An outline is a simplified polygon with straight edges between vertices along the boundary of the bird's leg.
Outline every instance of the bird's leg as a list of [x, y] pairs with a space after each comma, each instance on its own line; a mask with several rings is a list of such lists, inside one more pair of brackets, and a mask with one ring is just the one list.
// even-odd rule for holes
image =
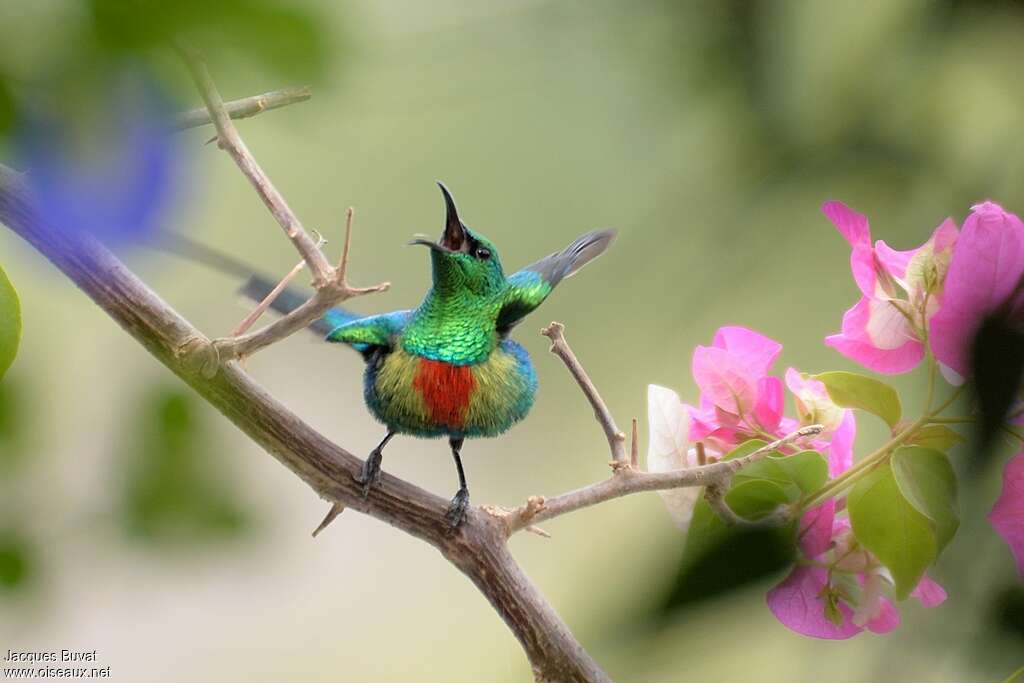
[[362, 485], [362, 492], [364, 499], [368, 496], [371, 488], [379, 479], [380, 475], [383, 449], [394, 435], [394, 432], [389, 430], [381, 441], [371, 452], [364, 463], [360, 475], [355, 477], [355, 481]]
[[449, 442], [457, 469], [460, 487], [451, 502], [446, 513], [446, 518], [452, 528], [457, 528], [461, 523], [469, 504], [469, 493], [461, 460], [460, 453], [464, 440], [460, 438], [451, 438]]

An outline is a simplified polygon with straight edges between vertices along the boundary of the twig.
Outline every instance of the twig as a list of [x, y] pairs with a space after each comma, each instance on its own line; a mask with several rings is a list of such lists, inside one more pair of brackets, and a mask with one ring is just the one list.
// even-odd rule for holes
[[337, 269], [332, 268], [317, 243], [312, 238], [248, 149], [234, 125], [216, 86], [199, 52], [190, 46], [178, 44], [177, 48], [190, 72], [205, 103], [210, 117], [217, 131], [217, 145], [229, 153], [287, 235], [311, 271], [315, 293], [306, 303], [256, 332], [214, 340], [212, 347], [213, 353], [203, 367], [203, 373], [208, 377], [214, 375], [225, 362], [250, 355], [258, 350], [283, 339], [306, 327], [335, 305], [353, 297], [386, 290], [390, 285], [386, 282], [371, 287], [357, 288], [350, 286], [346, 277], [347, 262], [351, 237], [351, 212], [346, 225], [346, 238], [342, 248], [342, 265]]
[[196, 371], [211, 350], [207, 338], [140, 281], [120, 260], [93, 240], [71, 230], [58, 230], [39, 221], [30, 193], [19, 176], [0, 165], [0, 221], [39, 250], [130, 335], [258, 444], [325, 498], [374, 517], [432, 545], [476, 585], [522, 644], [537, 680], [576, 683], [610, 683], [610, 678], [581, 646], [545, 598], [517, 564], [505, 544], [504, 530], [493, 517], [471, 508], [456, 534], [445, 519], [448, 501], [385, 472], [366, 499], [355, 479], [363, 462], [328, 440], [261, 388], [236, 364], [227, 364], [212, 378]]
[[[796, 441], [819, 434], [825, 429], [822, 425], [810, 425], [801, 428], [742, 457], [666, 472], [646, 472], [634, 467], [613, 468], [613, 475], [600, 482], [551, 498], [531, 497], [526, 504], [510, 511], [489, 511], [503, 522], [507, 534], [511, 535], [531, 524], [548, 520], [574, 511], [638, 492], [700, 486], [707, 487], [710, 491], [708, 499], [727, 523], [762, 526], [778, 524], [786, 520], [787, 511], [782, 509], [761, 520], [751, 522], [736, 515], [724, 501], [724, 493], [733, 475], [743, 468]], [[616, 432], [613, 418], [565, 340], [564, 325], [553, 323], [541, 332], [553, 340], [552, 351], [562, 359], [595, 409], [598, 420], [613, 446], [621, 441], [613, 440], [610, 436]], [[702, 442], [697, 442], [698, 462], [705, 462]]]
[[287, 203], [245, 145], [229, 115], [219, 92], [199, 52], [190, 46], [179, 44], [177, 48], [190, 72], [205, 103], [217, 132], [217, 142], [219, 147], [227, 152], [234, 160], [309, 266], [315, 286], [319, 289], [332, 281], [333, 270], [325, 257]]
[[[224, 108], [230, 118], [235, 120], [254, 116], [266, 111], [309, 100], [312, 94], [309, 86], [299, 86], [269, 92], [224, 103]], [[213, 119], [208, 108], [204, 107], [184, 112], [176, 116], [171, 125], [174, 130], [181, 131], [212, 123]]]
[[[551, 340], [550, 351], [561, 359], [575, 379], [594, 410], [595, 417], [601, 426], [608, 441], [614, 463], [625, 466], [628, 462], [625, 447], [625, 434], [619, 430], [610, 411], [565, 339], [564, 334], [564, 325], [558, 322], [553, 322], [540, 332]], [[617, 467], [616, 471], [624, 471]]]
[[630, 466], [634, 469], [638, 469], [639, 465], [638, 461], [639, 459], [638, 424], [637, 418], [633, 417], [631, 425], [631, 436], [630, 459]]
[[[304, 269], [306, 265], [305, 261], [299, 261], [283, 278], [231, 332], [230, 335], [236, 337], [246, 332], [273, 303], [280, 294], [300, 272]], [[324, 241], [321, 237], [318, 241], [318, 249]]]
[[802, 428], [762, 447], [743, 457], [690, 468], [665, 472], [647, 472], [625, 469], [602, 481], [561, 495], [545, 499], [543, 507], [524, 518], [525, 506], [514, 509], [504, 519], [509, 534], [519, 531], [525, 523], [542, 522], [584, 508], [639, 492], [720, 484], [745, 467], [788, 445], [804, 438], [820, 434], [825, 428], [821, 425], [811, 425]]

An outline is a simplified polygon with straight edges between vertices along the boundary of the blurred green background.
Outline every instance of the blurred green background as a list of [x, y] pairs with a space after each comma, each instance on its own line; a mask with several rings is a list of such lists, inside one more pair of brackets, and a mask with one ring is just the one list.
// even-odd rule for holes
[[[475, 502], [512, 506], [533, 494], [555, 494], [606, 475], [607, 448], [584, 400], [537, 330], [557, 318], [622, 424], [644, 415], [647, 383], [669, 385], [692, 403], [698, 396], [689, 371], [691, 350], [725, 324], [749, 325], [785, 343], [778, 374], [789, 364], [810, 371], [853, 367], [822, 343], [857, 296], [848, 268], [848, 247], [817, 210], [824, 199], [841, 199], [871, 217], [876, 236], [903, 250], [920, 244], [947, 214], [960, 222], [973, 203], [988, 198], [1023, 211], [1024, 7], [1018, 2], [887, 1], [809, 2], [414, 1], [202, 4], [47, 0], [0, 4], [0, 128], [9, 131], [19, 93], [42, 89], [66, 106], [114, 60], [145, 59], [185, 108], [199, 105], [180, 67], [161, 42], [171, 28], [195, 35], [227, 100], [308, 81], [315, 87], [313, 100], [239, 123], [244, 138], [303, 220], [338, 248], [347, 205], [357, 210], [351, 279], [359, 285], [390, 279], [393, 290], [352, 304], [365, 313], [415, 306], [430, 276], [425, 252], [402, 246], [415, 232], [438, 233], [444, 212], [434, 179], [451, 186], [467, 223], [496, 241], [507, 269], [516, 269], [594, 227], [617, 227], [621, 235], [611, 252], [564, 287], [516, 333], [535, 358], [542, 388], [530, 419], [501, 439], [466, 445], [466, 468]], [[309, 536], [327, 505], [198, 400], [26, 245], [0, 230], [0, 260], [21, 293], [26, 327], [21, 354], [0, 388], [0, 650], [97, 649], [117, 681], [528, 681], [530, 671], [516, 642], [474, 587], [429, 547], [373, 520], [348, 512], [314, 542]], [[632, 497], [546, 523], [554, 538], [516, 537], [512, 549], [583, 643], [619, 681], [1000, 681], [1024, 661], [1024, 598], [1009, 553], [983, 520], [996, 492], [995, 470], [964, 491], [963, 528], [933, 573], [950, 591], [948, 603], [932, 613], [907, 603], [898, 632], [840, 642], [807, 640], [782, 628], [764, 606], [764, 593], [781, 571], [701, 601], [701, 585], [681, 564], [682, 542], [655, 494]], [[166, 225], [280, 275], [297, 256], [236, 168], [202, 129], [183, 134], [190, 152], [181, 200]], [[304, 335], [256, 355], [247, 366], [273, 393], [335, 441], [359, 455], [371, 450], [382, 434], [361, 404], [361, 359]], [[159, 293], [210, 335], [225, 334], [243, 315], [232, 279], [153, 251], [127, 249], [123, 256]], [[444, 443], [403, 439], [389, 447], [384, 468], [447, 497], [456, 484]], [[864, 417], [857, 451], [865, 453], [883, 432]], [[897, 379], [913, 404], [920, 377]], [[741, 553], [701, 572], [752, 561]]]

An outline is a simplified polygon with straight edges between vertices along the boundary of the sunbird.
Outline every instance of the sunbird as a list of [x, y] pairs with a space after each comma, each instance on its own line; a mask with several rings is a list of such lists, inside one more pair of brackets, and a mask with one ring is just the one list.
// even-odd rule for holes
[[[448, 438], [460, 485], [447, 510], [446, 519], [453, 528], [461, 523], [470, 500], [461, 454], [465, 438], [498, 437], [526, 416], [534, 402], [538, 381], [527, 350], [509, 337], [513, 328], [542, 303], [561, 281], [571, 276], [606, 250], [616, 236], [613, 230], [589, 231], [564, 248], [506, 277], [495, 244], [461, 222], [452, 194], [438, 181], [446, 206], [445, 228], [438, 242], [418, 238], [409, 243], [429, 247], [432, 267], [432, 284], [418, 308], [365, 317], [336, 307], [309, 326], [329, 342], [347, 345], [360, 353], [365, 361], [363, 392], [368, 411], [387, 428], [383, 439], [369, 454], [357, 479], [366, 497], [380, 476], [383, 449], [397, 433], [422, 438]], [[304, 303], [308, 296], [287, 288], [271, 304], [279, 313], [288, 313]], [[266, 278], [252, 275], [241, 291], [247, 296], [261, 301], [275, 285]]]

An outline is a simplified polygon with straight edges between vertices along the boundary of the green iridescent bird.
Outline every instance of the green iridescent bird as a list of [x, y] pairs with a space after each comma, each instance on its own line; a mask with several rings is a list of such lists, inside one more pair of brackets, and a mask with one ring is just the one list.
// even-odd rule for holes
[[[447, 511], [450, 524], [459, 525], [470, 499], [460, 455], [465, 438], [498, 436], [525, 417], [533, 405], [538, 380], [526, 349], [509, 338], [512, 328], [544, 301], [556, 286], [606, 250], [616, 234], [612, 230], [586, 233], [564, 248], [506, 277], [496, 248], [488, 239], [463, 225], [449, 191], [439, 182], [446, 205], [446, 223], [439, 242], [417, 239], [411, 243], [430, 247], [433, 284], [418, 308], [366, 317], [334, 308], [311, 326], [330, 342], [345, 344], [361, 353], [366, 362], [363, 397], [371, 413], [387, 428], [386, 436], [370, 454], [358, 479], [366, 496], [379, 477], [383, 449], [396, 433], [423, 438], [447, 437], [456, 464], [460, 487]], [[286, 314], [306, 301], [306, 297], [288, 289], [277, 297], [272, 307]], [[267, 279], [253, 276], [242, 291], [251, 298], [262, 299], [274, 285]]]

